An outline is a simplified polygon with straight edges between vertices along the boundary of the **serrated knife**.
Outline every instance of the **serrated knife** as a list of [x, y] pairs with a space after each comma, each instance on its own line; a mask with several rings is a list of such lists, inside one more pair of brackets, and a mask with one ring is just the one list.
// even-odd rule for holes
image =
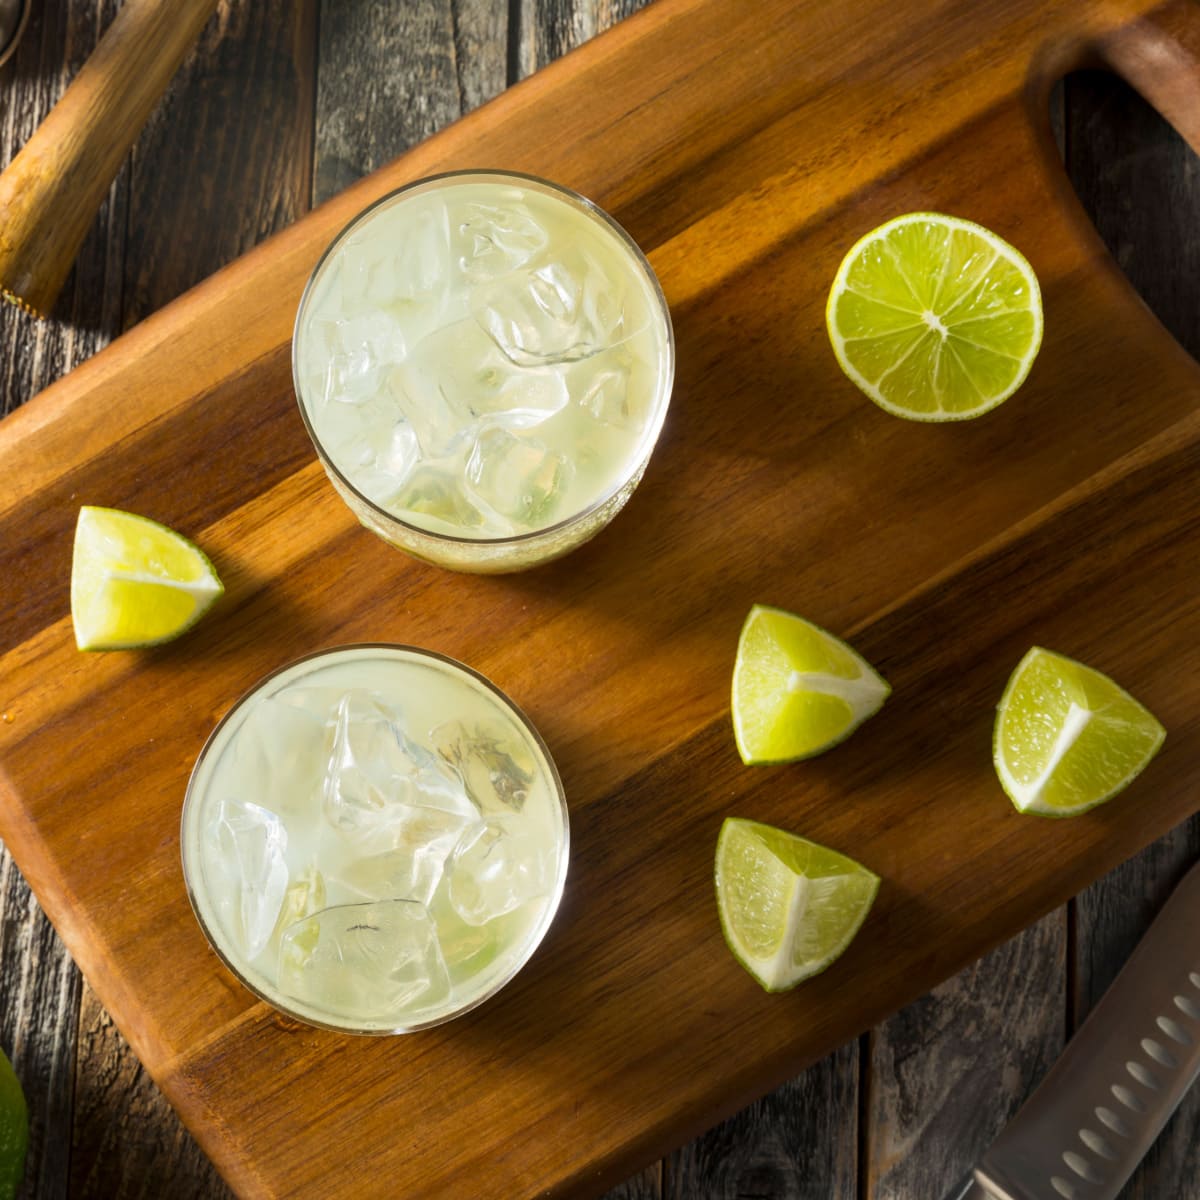
[[1115, 980], [1040, 1085], [982, 1157], [969, 1178], [952, 1191], [946, 1200], [1114, 1200], [1200, 1072], [1200, 863], [1185, 875]]

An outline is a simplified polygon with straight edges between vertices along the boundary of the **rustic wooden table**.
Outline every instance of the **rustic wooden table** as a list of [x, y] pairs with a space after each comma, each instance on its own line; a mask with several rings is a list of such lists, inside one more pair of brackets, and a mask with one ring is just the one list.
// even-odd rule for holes
[[[0, 312], [0, 398], [7, 413], [171, 298], [361, 175], [642, 5], [637, 0], [225, 0], [117, 179], [51, 320], [38, 326], [11, 310]], [[615, 1190], [609, 1199], [750, 1197], [792, 1200], [937, 1200], [1016, 1109], [1119, 967], [1175, 881], [1200, 853], [1200, 818], [1196, 818], [968, 970], [775, 1092]], [[229, 1193], [144, 1072], [75, 968], [6, 853], [0, 861], [0, 1042], [12, 1058], [30, 1101], [32, 1132], [24, 1195], [32, 1197], [220, 1197]], [[1079, 75], [1059, 90], [1052, 113], [1074, 187], [1127, 274], [1183, 345], [1200, 355], [1200, 163], [1135, 95], [1108, 78]], [[9, 160], [55, 101], [114, 13], [118, 0], [35, 0], [33, 19], [16, 57], [0, 71], [0, 164]], [[1125, 1193], [1145, 1200], [1196, 1200], [1200, 1195], [1200, 1094], [1190, 1096]]]

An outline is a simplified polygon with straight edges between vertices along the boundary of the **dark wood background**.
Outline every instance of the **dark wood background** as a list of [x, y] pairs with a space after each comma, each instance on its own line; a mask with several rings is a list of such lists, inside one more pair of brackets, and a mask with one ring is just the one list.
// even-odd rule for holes
[[[7, 413], [183, 290], [352, 181], [642, 5], [635, 0], [225, 0], [117, 178], [51, 320], [38, 326], [12, 310], [0, 311], [0, 398]], [[1021, 1102], [1114, 975], [1174, 883], [1200, 853], [1200, 818], [1194, 819], [987, 958], [732, 1119], [615, 1190], [608, 1200], [939, 1200]], [[0, 862], [0, 1042], [13, 1060], [30, 1103], [32, 1127], [25, 1197], [221, 1198], [228, 1192], [124, 1043], [63, 949], [6, 852]], [[1200, 355], [1200, 162], [1151, 110], [1120, 83], [1104, 76], [1074, 76], [1057, 92], [1051, 114], [1074, 186], [1121, 266], [1166, 325], [1193, 354]], [[35, 0], [33, 19], [16, 57], [0, 71], [0, 163], [10, 159], [64, 89], [117, 9], [117, 0]], [[1200, 1195], [1200, 1093], [1191, 1095], [1124, 1194], [1132, 1200], [1196, 1200]]]

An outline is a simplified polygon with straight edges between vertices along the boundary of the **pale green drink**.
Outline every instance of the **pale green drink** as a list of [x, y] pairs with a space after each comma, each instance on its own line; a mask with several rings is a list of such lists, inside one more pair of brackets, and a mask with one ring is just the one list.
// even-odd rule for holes
[[607, 216], [574, 193], [521, 175], [470, 173], [433, 178], [389, 196], [362, 214], [335, 242], [315, 270], [297, 317], [292, 365], [303, 415], [331, 479], [363, 523], [399, 547], [446, 565], [469, 570], [509, 570], [562, 554], [601, 528], [624, 504], [640, 479], [665, 416], [674, 367], [670, 315], [649, 265], [628, 236]]
[[535, 950], [557, 907], [568, 861], [566, 811], [558, 776], [543, 743], [519, 711], [486, 680], [449, 659], [406, 647], [362, 646], [315, 654], [271, 676], [240, 702], [217, 728], [194, 769], [184, 809], [182, 835], [184, 871], [194, 909], [215, 950], [248, 987], [284, 1011], [315, 1024], [357, 1032], [400, 1032], [435, 1024], [474, 1006], [505, 984]]

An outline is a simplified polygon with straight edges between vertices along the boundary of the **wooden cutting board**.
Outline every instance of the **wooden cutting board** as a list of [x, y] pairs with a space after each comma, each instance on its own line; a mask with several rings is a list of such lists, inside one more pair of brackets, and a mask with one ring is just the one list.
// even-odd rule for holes
[[[1194, 570], [1200, 543], [1200, 372], [1133, 295], [1082, 216], [1057, 163], [1046, 116], [1049, 86], [1061, 72], [1094, 57], [1118, 67], [1200, 145], [1200, 8], [1186, 0], [843, 0], [663, 0], [377, 173], [172, 304], [0, 425], [0, 832], [103, 1003], [229, 1181], [244, 1196], [512, 1197], [589, 1195], [777, 1084], [1050, 909], [1195, 809], [1200, 781], [1200, 613]], [[323, 478], [294, 407], [289, 368], [290, 325], [305, 278], [327, 241], [363, 205], [412, 177], [472, 165], [536, 171], [592, 195], [633, 232], [658, 270], [677, 325], [679, 370], [669, 423], [639, 493], [605, 534], [558, 564], [516, 577], [461, 577], [409, 560], [359, 528]], [[208, 951], [184, 895], [176, 831], [187, 775], [209, 729], [240, 693], [269, 670], [312, 649], [358, 640], [410, 641], [463, 659], [494, 679], [530, 713], [556, 754], [571, 805], [573, 859], [561, 915], [534, 961], [500, 997], [451, 1025], [409, 1037], [363, 1040], [303, 1028], [254, 1001]], [[889, 418], [842, 379], [823, 332], [825, 292], [843, 252], [867, 229], [911, 209], [941, 209], [986, 223], [1027, 253], [1045, 287], [1046, 343], [1027, 385], [997, 412], [965, 426], [930, 427]], [[1069, 823], [1017, 816], [990, 769], [991, 712], [1013, 665], [1036, 642], [1107, 670], [1151, 707], [1170, 730], [1164, 752], [1121, 801]], [[711, 894], [711, 855], [721, 819], [733, 813], [781, 824], [853, 854], [885, 877], [878, 904], [853, 947], [833, 969], [788, 996], [766, 997], [724, 950]], [[749, 770], [738, 762], [728, 721], [728, 683], [739, 625], [756, 600], [794, 609], [851, 639], [894, 685], [894, 698], [849, 744], [805, 765]], [[182, 642], [150, 653], [83, 656], [74, 651], [67, 606], [71, 535], [81, 502], [132, 508], [185, 531], [212, 553], [229, 587], [223, 606]]]

